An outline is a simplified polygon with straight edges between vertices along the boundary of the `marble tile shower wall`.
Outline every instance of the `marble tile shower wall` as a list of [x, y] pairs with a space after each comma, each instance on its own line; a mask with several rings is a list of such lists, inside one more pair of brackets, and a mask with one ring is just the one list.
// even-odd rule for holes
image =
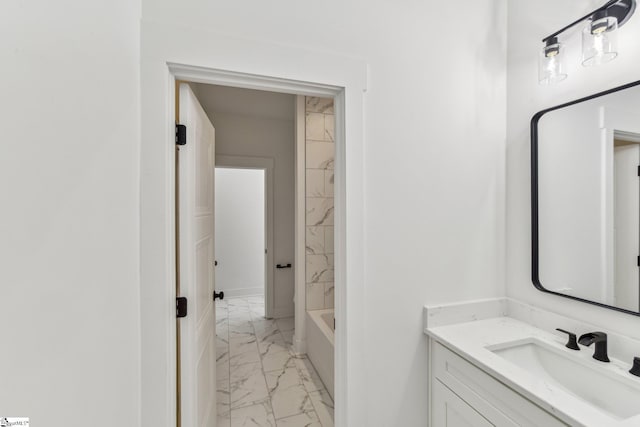
[[334, 112], [333, 99], [329, 98], [307, 97], [305, 110], [306, 124], [306, 276], [306, 310], [326, 309], [334, 307], [334, 170], [335, 147], [334, 140]]

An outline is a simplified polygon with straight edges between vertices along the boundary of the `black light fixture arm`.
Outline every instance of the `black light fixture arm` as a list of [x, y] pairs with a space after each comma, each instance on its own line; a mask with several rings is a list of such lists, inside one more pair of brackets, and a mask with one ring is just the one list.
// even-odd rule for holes
[[602, 11], [607, 11], [610, 15], [615, 16], [618, 20], [618, 26], [622, 26], [634, 12], [636, 7], [636, 0], [609, 0], [607, 3], [571, 23], [541, 40], [546, 43], [550, 39], [557, 36], [578, 24], [590, 18], [595, 14]]

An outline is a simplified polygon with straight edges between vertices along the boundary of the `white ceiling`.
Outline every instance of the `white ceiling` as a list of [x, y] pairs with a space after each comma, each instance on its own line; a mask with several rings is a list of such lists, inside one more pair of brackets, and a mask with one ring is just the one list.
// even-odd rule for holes
[[264, 118], [287, 120], [295, 120], [295, 95], [264, 91], [196, 83], [192, 87], [204, 109], [210, 116], [216, 113], [225, 113]]

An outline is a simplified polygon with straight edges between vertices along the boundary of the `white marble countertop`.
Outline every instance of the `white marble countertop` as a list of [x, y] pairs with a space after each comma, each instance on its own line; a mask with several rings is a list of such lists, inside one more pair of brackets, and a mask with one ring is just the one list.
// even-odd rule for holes
[[[594, 369], [619, 377], [623, 381], [635, 385], [636, 380], [640, 391], [640, 378], [635, 378], [628, 373], [629, 365], [612, 358], [610, 363], [601, 363], [592, 359], [593, 347], [583, 347], [581, 352], [565, 349], [566, 337], [542, 330], [523, 322], [510, 317], [496, 317], [488, 319], [426, 328], [425, 333], [502, 382], [555, 416], [573, 426], [602, 427], [621, 427], [640, 426], [640, 415], [620, 420], [572, 394], [539, 378], [533, 374], [493, 353], [487, 347], [519, 340], [538, 339], [555, 348], [569, 353], [570, 357], [592, 365]], [[638, 400], [640, 406], [640, 394]]]

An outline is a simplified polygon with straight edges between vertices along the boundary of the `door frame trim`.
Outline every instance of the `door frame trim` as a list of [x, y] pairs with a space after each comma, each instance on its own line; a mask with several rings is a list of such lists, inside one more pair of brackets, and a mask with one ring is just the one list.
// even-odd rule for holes
[[274, 159], [269, 157], [246, 156], [230, 155], [215, 155], [215, 167], [239, 169], [257, 169], [265, 171], [265, 244], [267, 251], [265, 259], [265, 317], [272, 318], [274, 311], [274, 242]]
[[174, 427], [176, 419], [175, 218], [174, 174], [175, 136], [174, 115], [175, 79], [181, 80], [323, 97], [333, 97], [335, 101], [336, 124], [335, 227], [336, 233], [335, 290], [336, 341], [335, 356], [335, 426], [367, 425], [366, 397], [367, 393], [365, 314], [365, 244], [364, 227], [366, 223], [364, 196], [364, 94], [367, 84], [367, 63], [361, 59], [332, 53], [253, 39], [243, 39], [205, 29], [147, 20], [141, 20], [140, 102], [141, 124], [140, 169], [140, 372], [140, 424], [145, 427]]
[[294, 247], [294, 284], [295, 288], [294, 305], [294, 325], [293, 348], [297, 354], [306, 354], [306, 136], [306, 119], [305, 110], [306, 98], [302, 95], [297, 95], [295, 101], [295, 147], [294, 151], [295, 165], [295, 204], [294, 213], [295, 217], [294, 224], [295, 229], [294, 236], [295, 240]]

